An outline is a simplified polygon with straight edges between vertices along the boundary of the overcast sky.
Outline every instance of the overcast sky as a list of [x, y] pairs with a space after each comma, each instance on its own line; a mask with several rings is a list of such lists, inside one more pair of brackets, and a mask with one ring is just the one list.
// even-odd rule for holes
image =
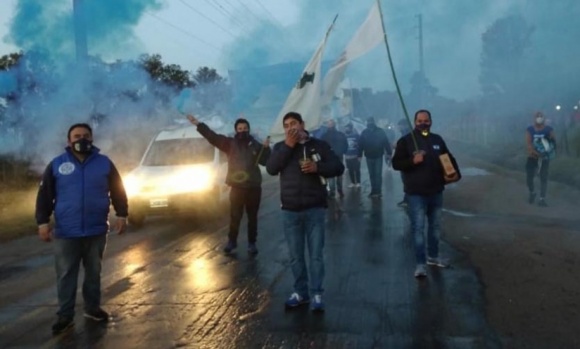
[[[139, 53], [160, 53], [166, 63], [175, 63], [190, 71], [202, 66], [214, 67], [223, 75], [227, 75], [227, 70], [292, 61], [307, 62], [335, 14], [340, 15], [328, 44], [325, 59], [334, 61], [365, 17], [374, 0], [123, 0], [122, 4], [136, 4], [126, 11], [132, 12], [121, 28], [119, 14], [115, 23], [100, 29], [114, 31], [119, 35], [102, 35], [102, 40], [89, 40], [90, 53], [108, 60], [136, 58]], [[552, 66], [570, 64], [570, 73], [577, 72], [573, 61], [565, 57], [578, 57], [578, 37], [580, 18], [580, 3], [574, 0], [404, 0], [382, 0], [384, 18], [400, 83], [407, 89], [410, 76], [418, 69], [418, 14], [422, 14], [426, 74], [442, 95], [461, 100], [479, 95], [479, 65], [481, 57], [481, 35], [497, 19], [512, 14], [522, 15], [534, 28], [532, 52]], [[14, 47], [15, 41], [27, 45], [32, 42], [49, 41], [45, 36], [64, 35], [50, 27], [59, 26], [55, 19], [72, 8], [72, 0], [51, 0], [41, 5], [49, 10], [44, 18], [20, 18], [20, 26], [15, 26], [12, 20], [18, 4], [31, 4], [33, 0], [0, 0], [0, 55], [27, 47]], [[351, 66], [349, 74], [356, 86], [368, 86], [378, 89], [393, 89], [384, 46], [374, 50]], [[115, 13], [119, 12], [119, 2], [103, 1], [104, 7]], [[14, 38], [31, 27], [31, 38]], [[107, 15], [99, 22], [107, 21]], [[36, 25], [44, 21], [44, 26]]]

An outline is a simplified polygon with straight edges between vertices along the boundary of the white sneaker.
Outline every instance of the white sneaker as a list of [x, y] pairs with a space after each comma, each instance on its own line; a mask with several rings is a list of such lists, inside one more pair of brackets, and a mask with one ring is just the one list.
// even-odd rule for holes
[[428, 257], [427, 260], [427, 265], [440, 267], [441, 268], [445, 268], [449, 267], [449, 263], [446, 261], [440, 258], [434, 258]]

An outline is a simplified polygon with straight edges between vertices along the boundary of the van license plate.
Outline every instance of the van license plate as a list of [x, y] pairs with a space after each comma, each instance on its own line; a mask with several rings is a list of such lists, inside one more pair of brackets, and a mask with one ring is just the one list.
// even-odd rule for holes
[[166, 199], [151, 199], [150, 202], [150, 206], [151, 208], [168, 207], [168, 200]]

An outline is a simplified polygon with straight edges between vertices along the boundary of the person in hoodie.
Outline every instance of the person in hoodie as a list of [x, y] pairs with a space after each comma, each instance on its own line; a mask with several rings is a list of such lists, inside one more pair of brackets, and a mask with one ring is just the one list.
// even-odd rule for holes
[[197, 131], [213, 145], [226, 154], [228, 158], [228, 167], [226, 182], [230, 187], [230, 223], [227, 243], [222, 250], [226, 253], [230, 253], [237, 248], [237, 240], [239, 233], [239, 229], [244, 210], [246, 211], [248, 220], [247, 229], [248, 243], [247, 252], [254, 255], [258, 253], [257, 245], [258, 225], [258, 213], [261, 200], [261, 190], [262, 177], [259, 165], [265, 166], [271, 152], [268, 138], [262, 143], [258, 142], [250, 133], [250, 124], [248, 120], [241, 118], [237, 119], [234, 125], [235, 133], [234, 137], [230, 137], [216, 133], [192, 115], [186, 116], [192, 124], [197, 126]]
[[[402, 172], [405, 192], [408, 206], [408, 212], [414, 244], [417, 264], [414, 275], [417, 278], [427, 277], [426, 265], [441, 267], [447, 267], [448, 263], [439, 256], [439, 244], [444, 186], [448, 183], [458, 181], [461, 177], [457, 162], [450, 152], [442, 137], [430, 132], [432, 120], [429, 110], [420, 110], [415, 113], [414, 121], [415, 129], [398, 140], [392, 161], [393, 168]], [[440, 157], [443, 153], [448, 155], [455, 170], [455, 174], [449, 178], [445, 176]], [[425, 226], [428, 222], [427, 237], [427, 242], [425, 245]]]
[[388, 163], [392, 154], [392, 148], [389, 140], [384, 130], [376, 125], [374, 118], [370, 117], [367, 121], [367, 128], [361, 133], [359, 143], [359, 158], [366, 157], [367, 166], [369, 174], [371, 189], [369, 197], [374, 198], [382, 197], [382, 183], [383, 155], [385, 158], [384, 162]]
[[[331, 147], [333, 151], [342, 163], [346, 152], [348, 149], [348, 143], [345, 135], [342, 131], [337, 130], [335, 121], [332, 119], [327, 120], [327, 129], [323, 136], [322, 135], [322, 140], [326, 141]], [[333, 177], [328, 180], [329, 192], [329, 197], [334, 198], [337, 192], [340, 198], [344, 197], [342, 176], [336, 176], [338, 177]]]
[[[39, 238], [46, 242], [54, 241], [55, 263], [57, 278], [58, 318], [51, 328], [54, 335], [61, 333], [74, 325], [75, 308], [79, 270], [82, 261], [84, 272], [83, 291], [84, 307], [84, 316], [91, 320], [105, 322], [109, 320], [109, 314], [101, 308], [101, 266], [109, 230], [109, 213], [111, 202], [116, 212], [115, 230], [121, 235], [125, 230], [128, 213], [128, 201], [121, 177], [112, 161], [93, 145], [93, 136], [91, 127], [84, 123], [71, 125], [68, 131], [68, 145], [63, 153], [52, 160], [44, 172], [37, 195], [35, 216], [37, 221]], [[54, 228], [51, 227], [50, 218], [54, 214]]]
[[[323, 295], [324, 265], [325, 217], [328, 204], [327, 199], [326, 178], [342, 175], [344, 171], [344, 165], [332, 150], [328, 143], [310, 136], [304, 128], [304, 122], [300, 113], [290, 112], [283, 117], [283, 127], [285, 131], [285, 139], [275, 144], [266, 168], [270, 175], [279, 175], [283, 229], [289, 252], [291, 269], [294, 277], [294, 290], [284, 304], [288, 308], [295, 308], [310, 303], [311, 310], [317, 312], [324, 311]], [[306, 247], [310, 258], [306, 264], [305, 251]]]
[[353, 127], [353, 123], [348, 123], [345, 127], [345, 134], [348, 146], [345, 154], [346, 166], [347, 167], [351, 183], [349, 186], [350, 187], [360, 188], [360, 184], [361, 174], [360, 169], [359, 146], [359, 140], [360, 136]]

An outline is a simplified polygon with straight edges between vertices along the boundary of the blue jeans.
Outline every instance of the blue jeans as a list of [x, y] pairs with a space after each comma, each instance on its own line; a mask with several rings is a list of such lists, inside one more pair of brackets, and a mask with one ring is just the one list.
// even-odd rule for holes
[[382, 177], [383, 159], [382, 157], [374, 158], [368, 158], [367, 156], [366, 161], [370, 179], [371, 189], [371, 194], [381, 194], [382, 189]]
[[328, 178], [329, 188], [329, 193], [331, 197], [334, 197], [336, 192], [340, 194], [342, 194], [343, 193], [342, 176], [338, 176], [336, 177]]
[[[325, 237], [325, 208], [312, 208], [297, 212], [282, 210], [284, 231], [289, 251], [291, 269], [295, 280], [294, 285], [294, 291], [303, 297], [309, 298], [309, 290], [312, 295], [323, 293], [324, 265], [323, 253]], [[309, 255], [310, 278], [308, 277], [308, 273], [305, 256], [305, 247], [307, 247]], [[310, 289], [308, 287], [310, 279]]]
[[415, 251], [417, 264], [426, 264], [425, 245], [425, 238], [424, 234], [426, 219], [428, 224], [427, 235], [427, 255], [431, 258], [437, 258], [439, 253], [439, 239], [441, 230], [440, 225], [442, 212], [443, 194], [440, 193], [431, 195], [406, 195], [409, 216], [411, 225], [411, 229], [414, 239]]
[[57, 288], [59, 308], [57, 315], [64, 317], [74, 317], [78, 277], [81, 261], [84, 269], [84, 278], [82, 291], [84, 302], [84, 310], [90, 310], [99, 309], [101, 301], [101, 264], [107, 240], [107, 234], [93, 236], [65, 239], [54, 239], [55, 262], [57, 278]]

